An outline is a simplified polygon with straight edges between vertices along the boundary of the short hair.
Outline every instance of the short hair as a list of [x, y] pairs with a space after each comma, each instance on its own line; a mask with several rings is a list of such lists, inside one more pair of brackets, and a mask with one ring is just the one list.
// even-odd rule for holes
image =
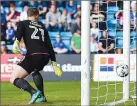
[[12, 3], [11, 2], [10, 7], [15, 7], [15, 5], [16, 4]]
[[39, 15], [39, 12], [37, 8], [29, 8], [27, 12], [28, 17], [35, 16]]

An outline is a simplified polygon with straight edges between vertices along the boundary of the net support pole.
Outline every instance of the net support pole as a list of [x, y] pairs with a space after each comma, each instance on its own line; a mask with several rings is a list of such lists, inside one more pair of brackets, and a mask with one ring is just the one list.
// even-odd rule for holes
[[90, 40], [90, 1], [81, 1], [82, 5], [81, 20], [81, 106], [89, 106], [90, 104], [90, 42], [89, 44]]
[[[124, 4], [123, 7], [124, 5], [123, 18], [124, 16], [123, 21], [123, 51], [124, 59], [124, 63], [128, 65], [130, 71], [130, 1], [124, 1]], [[129, 76], [124, 77], [123, 82], [123, 99], [128, 100], [129, 98], [129, 88], [130, 78], [130, 74], [127, 75]]]

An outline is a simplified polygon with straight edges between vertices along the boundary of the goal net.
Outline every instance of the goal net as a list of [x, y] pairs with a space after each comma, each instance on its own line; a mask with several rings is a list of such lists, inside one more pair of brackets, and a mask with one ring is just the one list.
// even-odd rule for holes
[[[116, 105], [117, 106], [136, 106], [136, 42], [137, 38], [136, 27], [136, 1], [129, 2], [124, 4], [124, 1], [92, 1], [90, 4], [90, 26], [91, 24], [90, 31], [91, 31], [90, 35], [90, 39], [91, 43], [90, 42], [91, 50], [90, 48], [91, 57], [91, 63], [90, 96], [90, 105], [93, 106], [97, 106], [101, 105], [110, 106]], [[116, 68], [120, 63], [124, 63], [130, 65], [129, 75], [126, 77], [119, 77], [116, 72]], [[104, 48], [108, 50], [109, 51], [105, 51]], [[129, 11], [130, 13], [127, 12]], [[130, 21], [125, 21], [128, 20]]]

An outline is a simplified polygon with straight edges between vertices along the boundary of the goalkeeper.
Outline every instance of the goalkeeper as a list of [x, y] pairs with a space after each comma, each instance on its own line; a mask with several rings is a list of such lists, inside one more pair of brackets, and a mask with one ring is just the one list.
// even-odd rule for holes
[[[46, 102], [46, 98], [44, 95], [43, 79], [40, 73], [38, 72], [42, 70], [44, 66], [48, 64], [49, 60], [51, 60], [52, 64], [54, 70], [56, 75], [61, 76], [62, 76], [62, 72], [60, 68], [57, 65], [55, 55], [48, 33], [43, 24], [43, 23], [37, 21], [39, 16], [39, 11], [35, 8], [30, 8], [27, 13], [28, 16], [28, 20], [22, 21], [18, 23], [17, 30], [16, 39], [13, 45], [13, 52], [16, 54], [20, 54], [19, 42], [20, 42], [23, 37], [25, 45], [26, 46], [27, 52], [23, 60], [16, 65], [11, 75], [10, 82], [18, 88], [22, 89], [25, 91], [29, 92], [31, 95], [31, 99], [28, 104], [32, 104], [36, 102]], [[32, 74], [34, 82], [38, 90], [34, 89], [24, 78], [26, 78], [26, 77], [31, 74]]]

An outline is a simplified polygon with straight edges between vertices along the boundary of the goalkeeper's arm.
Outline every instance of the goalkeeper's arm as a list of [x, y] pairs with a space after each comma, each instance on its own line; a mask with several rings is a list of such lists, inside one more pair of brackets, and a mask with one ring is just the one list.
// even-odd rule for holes
[[54, 70], [56, 75], [60, 77], [61, 77], [63, 73], [59, 66], [57, 66], [56, 60], [55, 53], [52, 46], [51, 41], [49, 37], [49, 35], [46, 29], [45, 30], [45, 41], [47, 42], [45, 42], [49, 50], [48, 49], [50, 56], [50, 58], [52, 62], [51, 62], [53, 69]]
[[57, 62], [56, 61], [55, 52], [54, 52], [50, 38], [47, 30], [45, 28], [45, 43], [48, 49], [51, 61]]
[[23, 30], [25, 29], [23, 23], [24, 22], [19, 22], [17, 26], [16, 40], [14, 41], [13, 48], [13, 53], [18, 54], [20, 54], [19, 43], [24, 34], [25, 31]]
[[13, 47], [12, 49], [14, 54], [20, 54], [19, 43], [20, 42], [16, 39], [14, 42]]

